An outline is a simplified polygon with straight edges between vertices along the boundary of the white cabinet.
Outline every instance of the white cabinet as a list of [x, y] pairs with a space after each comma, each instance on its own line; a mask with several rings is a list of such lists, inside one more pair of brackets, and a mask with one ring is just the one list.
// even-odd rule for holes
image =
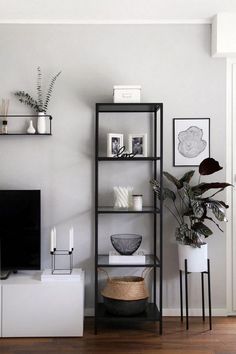
[[1, 283], [2, 291], [2, 330], [1, 328], [2, 337], [20, 337], [73, 336], [83, 336], [84, 304], [84, 272], [81, 272], [81, 278], [71, 281], [63, 281], [63, 280], [48, 282], [41, 282], [39, 273], [34, 273], [31, 275], [19, 274], [11, 276], [9, 279]]

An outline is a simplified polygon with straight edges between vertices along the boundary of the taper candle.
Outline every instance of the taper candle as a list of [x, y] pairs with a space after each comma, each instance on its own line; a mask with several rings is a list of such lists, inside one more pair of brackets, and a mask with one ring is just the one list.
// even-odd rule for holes
[[51, 229], [51, 238], [50, 247], [50, 251], [53, 252], [54, 250], [54, 231], [55, 230]]

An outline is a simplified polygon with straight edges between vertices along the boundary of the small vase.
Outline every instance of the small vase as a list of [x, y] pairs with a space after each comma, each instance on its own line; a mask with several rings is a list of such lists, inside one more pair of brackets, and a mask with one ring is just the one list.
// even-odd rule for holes
[[207, 244], [203, 244], [200, 248], [196, 247], [193, 247], [188, 245], [178, 244], [179, 267], [180, 270], [184, 271], [185, 269], [185, 259], [187, 259], [187, 271], [190, 272], [202, 272], [207, 271], [207, 259], [208, 257]]
[[27, 130], [27, 133], [30, 134], [35, 134], [36, 131], [33, 125], [33, 121], [31, 119], [29, 125], [29, 126]]
[[45, 134], [46, 132], [46, 120], [45, 113], [43, 112], [38, 112], [38, 113], [37, 130], [38, 134]]
[[115, 186], [114, 188], [113, 186], [114, 198], [114, 207], [117, 208], [128, 208], [132, 206], [132, 197], [133, 187], [127, 187]]

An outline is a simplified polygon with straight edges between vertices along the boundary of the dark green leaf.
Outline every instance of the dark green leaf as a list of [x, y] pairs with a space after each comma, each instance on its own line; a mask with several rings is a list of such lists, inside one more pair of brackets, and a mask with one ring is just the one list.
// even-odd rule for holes
[[191, 187], [191, 189], [193, 193], [195, 196], [199, 196], [207, 191], [211, 189], [224, 189], [229, 186], [233, 186], [232, 185], [228, 183], [224, 183], [215, 182], [211, 183], [202, 183], [198, 185]]
[[163, 199], [165, 200], [167, 198], [172, 199], [170, 200], [174, 201], [176, 200], [176, 196], [174, 192], [171, 190], [167, 188], [164, 188], [163, 191]]
[[210, 228], [206, 226], [206, 225], [201, 222], [199, 222], [195, 223], [192, 227], [192, 229], [198, 233], [202, 234], [203, 235], [205, 236], [203, 237], [207, 237], [209, 236], [213, 233], [210, 229]]
[[202, 217], [202, 221], [204, 221], [204, 219], [206, 219], [212, 221], [218, 228], [222, 233], [223, 231], [220, 227], [218, 223], [216, 223], [216, 222], [213, 218], [206, 216], [205, 215], [203, 219]]
[[214, 173], [222, 169], [222, 168], [219, 164], [219, 162], [212, 158], [206, 158], [200, 163], [199, 168], [199, 174], [202, 175], [209, 175]]
[[225, 213], [225, 209], [223, 207], [220, 202], [216, 201], [210, 201], [208, 204], [208, 206], [212, 211], [217, 220], [222, 221], [226, 221]]
[[183, 214], [183, 216], [189, 216], [189, 217], [194, 215], [193, 210], [191, 209], [186, 210]]
[[189, 171], [186, 173], [184, 175], [179, 181], [182, 186], [183, 186], [184, 181], [185, 183], [189, 183], [191, 179], [195, 172], [196, 171], [192, 170], [190, 171]]
[[226, 203], [222, 201], [218, 201], [223, 207], [227, 209], [228, 207], [229, 209], [229, 205], [226, 204]]
[[182, 183], [176, 178], [169, 173], [164, 171], [163, 174], [167, 179], [175, 185], [177, 189], [181, 189], [183, 187], [183, 183]]
[[203, 202], [202, 204], [202, 202], [198, 200], [194, 200], [193, 202], [192, 200], [192, 209], [195, 217], [200, 218], [202, 218], [205, 212], [206, 207], [205, 206]]

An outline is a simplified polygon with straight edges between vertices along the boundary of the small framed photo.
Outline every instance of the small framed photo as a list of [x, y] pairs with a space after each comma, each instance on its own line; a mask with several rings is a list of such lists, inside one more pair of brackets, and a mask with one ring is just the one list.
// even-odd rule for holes
[[134, 154], [137, 157], [147, 157], [147, 135], [146, 133], [144, 134], [129, 134], [129, 138], [128, 142], [129, 148], [129, 152]]
[[108, 157], [112, 157], [116, 155], [121, 147], [123, 147], [123, 134], [120, 134], [111, 133], [107, 134], [107, 155]]
[[176, 166], [199, 166], [199, 165], [203, 159], [210, 157], [210, 118], [174, 118], [173, 121], [173, 165]]

